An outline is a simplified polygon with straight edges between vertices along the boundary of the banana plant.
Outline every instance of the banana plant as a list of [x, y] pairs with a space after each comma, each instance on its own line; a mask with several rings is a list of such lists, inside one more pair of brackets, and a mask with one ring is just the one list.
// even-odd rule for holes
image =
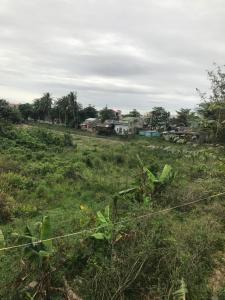
[[171, 166], [167, 164], [164, 167], [160, 175], [159, 176], [155, 176], [146, 166], [145, 167], [139, 156], [138, 154], [137, 157], [140, 165], [143, 170], [143, 173], [146, 174], [151, 187], [153, 190], [153, 192], [157, 184], [162, 186], [168, 183], [174, 178], [175, 174], [173, 171]]
[[29, 244], [25, 247], [23, 252], [24, 256], [28, 258], [29, 260], [39, 264], [40, 266], [48, 260], [49, 260], [51, 256], [53, 253], [52, 241], [50, 240], [45, 241], [51, 237], [51, 227], [50, 220], [49, 216], [44, 216], [42, 222], [37, 223], [36, 226], [37, 230], [37, 234], [33, 233], [32, 231], [28, 225], [27, 225], [23, 234], [14, 233], [13, 236], [17, 238], [17, 240], [23, 243]]
[[112, 238], [113, 228], [113, 224], [110, 218], [110, 213], [109, 206], [108, 204], [105, 208], [104, 213], [103, 213], [100, 211], [98, 211], [96, 216], [97, 224], [99, 227], [99, 228], [96, 233], [92, 234], [91, 236], [96, 239], [99, 240], [105, 240], [110, 241]]
[[[52, 268], [51, 265], [51, 258], [53, 254], [53, 247], [51, 239], [51, 225], [49, 216], [44, 216], [41, 222], [36, 224], [36, 230], [32, 231], [27, 225], [23, 234], [14, 233], [13, 235], [19, 243], [27, 244], [24, 248], [22, 254], [22, 259], [25, 275], [26, 280], [21, 282], [21, 288], [19, 289], [23, 295], [27, 298], [32, 299], [50, 299], [51, 277]], [[33, 275], [35, 275], [35, 281]], [[31, 282], [28, 281], [30, 278]]]
[[110, 209], [108, 204], [105, 208], [104, 213], [103, 213], [100, 211], [97, 212], [96, 216], [97, 224], [99, 225], [99, 229], [93, 234], [90, 236], [97, 240], [104, 240], [108, 242], [113, 242], [111, 243], [117, 242], [124, 236], [120, 233], [118, 232], [124, 227], [121, 225], [119, 226], [117, 225], [116, 229], [110, 216]]
[[151, 202], [152, 198], [152, 195], [157, 191], [165, 187], [174, 179], [175, 175], [175, 173], [170, 165], [166, 164], [163, 169], [161, 173], [157, 176], [152, 173], [144, 164], [142, 160], [140, 158], [138, 154], [137, 157], [141, 169], [141, 173], [139, 177], [139, 185], [125, 190], [123, 190], [116, 194], [113, 199], [114, 207], [116, 213], [117, 215], [117, 203], [119, 198], [126, 195], [134, 193], [136, 195], [135, 199], [142, 199], [143, 203], [147, 205]]

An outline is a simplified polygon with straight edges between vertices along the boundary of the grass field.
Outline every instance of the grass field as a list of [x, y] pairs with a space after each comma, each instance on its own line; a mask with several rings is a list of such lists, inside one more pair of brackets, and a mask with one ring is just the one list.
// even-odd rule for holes
[[[107, 236], [103, 239], [93, 238], [89, 232], [82, 235], [53, 241], [54, 252], [51, 256], [51, 283], [56, 288], [51, 291], [51, 299], [62, 299], [62, 294], [55, 289], [62, 286], [64, 276], [73, 290], [84, 299], [175, 299], [174, 292], [180, 289], [180, 281], [182, 277], [187, 287], [187, 299], [197, 300], [210, 299], [216, 295], [221, 299], [225, 299], [224, 270], [225, 195], [211, 199], [210, 196], [225, 192], [224, 179], [225, 181], [224, 146], [176, 145], [158, 139], [135, 138], [130, 140], [115, 138], [102, 138], [70, 132], [70, 136], [63, 128], [51, 127], [21, 126], [5, 129], [0, 138], [0, 212], [1, 228], [4, 234], [7, 246], [19, 243], [13, 236], [14, 232], [22, 233], [27, 224], [32, 228], [45, 216], [50, 216], [52, 230], [51, 236], [62, 235], [98, 226], [97, 214], [100, 210], [104, 214], [105, 208], [109, 205], [110, 231], [101, 231]], [[0, 255], [0, 299], [28, 299], [34, 292], [29, 284], [39, 278], [39, 269], [29, 261], [21, 249], [3, 251]], [[143, 174], [137, 154], [147, 169], [156, 175], [160, 173], [167, 163], [172, 167], [175, 177], [161, 189], [155, 191], [147, 202], [136, 194], [128, 193], [123, 196], [118, 196], [118, 192], [140, 185]], [[135, 217], [198, 200], [205, 199], [198, 203], [136, 220]], [[115, 216], [112, 203], [116, 196], [118, 200], [117, 215]], [[112, 222], [120, 222], [126, 218], [130, 220], [112, 227]]]

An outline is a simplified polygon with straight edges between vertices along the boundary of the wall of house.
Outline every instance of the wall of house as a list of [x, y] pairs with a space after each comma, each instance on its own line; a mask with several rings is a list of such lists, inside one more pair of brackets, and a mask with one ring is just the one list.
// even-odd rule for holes
[[127, 125], [115, 125], [115, 130], [118, 135], [126, 135], [130, 133], [129, 130], [129, 126]]

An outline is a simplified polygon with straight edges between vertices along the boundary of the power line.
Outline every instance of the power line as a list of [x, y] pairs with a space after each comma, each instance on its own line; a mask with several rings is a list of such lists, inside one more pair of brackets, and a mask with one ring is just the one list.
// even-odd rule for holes
[[[149, 217], [153, 215], [161, 214], [162, 213], [166, 213], [175, 209], [187, 206], [203, 201], [225, 195], [225, 192], [221, 193], [220, 193], [210, 196], [189, 202], [178, 205], [168, 208], [160, 210], [155, 212], [151, 212], [146, 214], [134, 217], [124, 219], [118, 222], [113, 223], [113, 225], [117, 225], [130, 222], [131, 221], [137, 220]], [[105, 224], [107, 225], [102, 225], [94, 228], [86, 229], [80, 231], [57, 236], [50, 238], [22, 244], [16, 245], [0, 248], [0, 251], [5, 251], [14, 249], [21, 248], [33, 245], [36, 245], [41, 243], [65, 238], [84, 234], [85, 233], [89, 233], [106, 227], [109, 225]]]

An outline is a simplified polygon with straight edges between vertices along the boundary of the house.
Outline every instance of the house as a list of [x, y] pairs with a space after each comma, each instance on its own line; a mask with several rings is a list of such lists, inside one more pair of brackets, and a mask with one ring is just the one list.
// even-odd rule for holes
[[81, 122], [80, 128], [81, 126], [81, 130], [89, 131], [90, 132], [94, 132], [96, 131], [96, 127], [99, 122], [99, 119], [95, 118], [90, 118], [86, 119], [82, 124]]
[[115, 120], [107, 120], [103, 123], [97, 124], [96, 129], [97, 133], [100, 135], [110, 135], [114, 134], [115, 122]]
[[117, 120], [121, 120], [122, 116], [122, 114], [121, 110], [113, 110], [115, 115], [115, 119]]
[[115, 127], [114, 129], [117, 135], [123, 135], [134, 134], [134, 133], [130, 127], [129, 128], [129, 123], [124, 121], [124, 123], [122, 120], [120, 123], [119, 121], [116, 125], [115, 123]]
[[114, 129], [117, 135], [135, 135], [143, 126], [144, 122], [142, 118], [130, 117], [125, 117], [127, 118], [123, 118], [122, 120], [115, 123], [115, 127]]

